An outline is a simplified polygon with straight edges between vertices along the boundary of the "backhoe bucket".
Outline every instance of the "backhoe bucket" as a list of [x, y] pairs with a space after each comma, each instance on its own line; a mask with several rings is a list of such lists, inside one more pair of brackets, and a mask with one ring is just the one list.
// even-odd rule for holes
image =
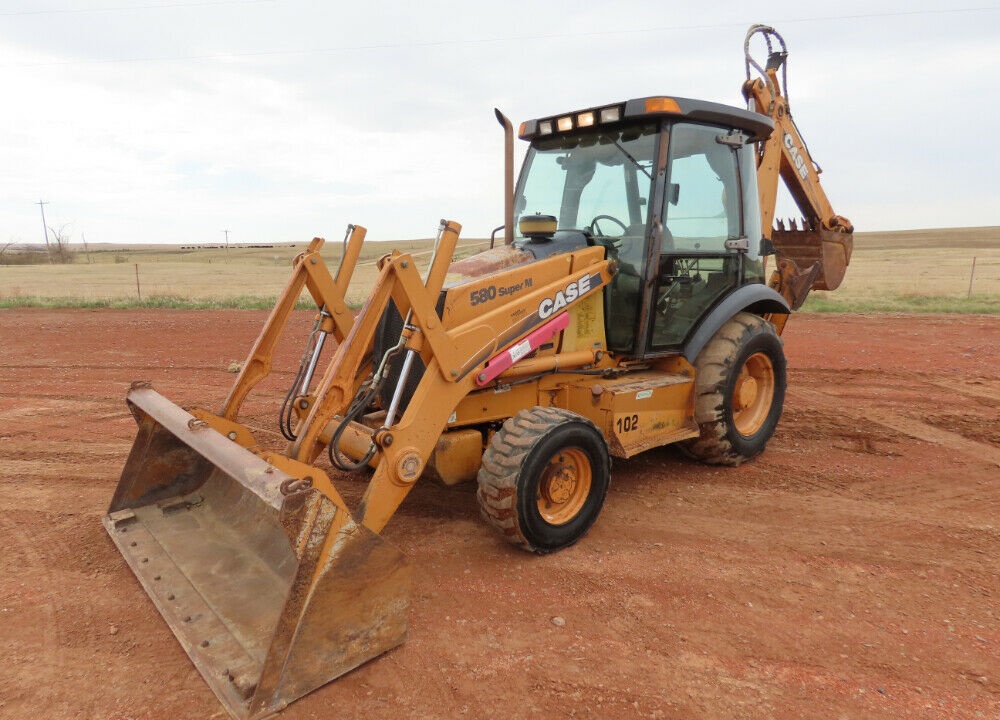
[[818, 261], [820, 265], [819, 270], [809, 289], [822, 290], [834, 290], [841, 284], [851, 257], [853, 246], [853, 233], [849, 233], [820, 229], [785, 229], [781, 226], [772, 232], [772, 242], [780, 254], [793, 260], [801, 271], [806, 272]]
[[324, 494], [287, 475], [162, 397], [146, 385], [131, 389], [127, 399], [139, 430], [103, 525], [186, 652], [231, 715], [241, 720], [268, 716], [299, 697], [401, 643], [405, 637], [410, 578], [408, 562], [399, 550], [360, 524]]

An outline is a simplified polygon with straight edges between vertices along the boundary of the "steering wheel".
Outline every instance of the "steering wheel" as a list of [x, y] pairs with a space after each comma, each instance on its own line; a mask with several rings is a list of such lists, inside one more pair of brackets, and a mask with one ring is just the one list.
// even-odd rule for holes
[[610, 221], [620, 227], [624, 236], [628, 231], [628, 226], [620, 220], [612, 216], [603, 214], [594, 217], [589, 225], [589, 227], [595, 236], [609, 237], [602, 232], [599, 226], [599, 221], [604, 220]]

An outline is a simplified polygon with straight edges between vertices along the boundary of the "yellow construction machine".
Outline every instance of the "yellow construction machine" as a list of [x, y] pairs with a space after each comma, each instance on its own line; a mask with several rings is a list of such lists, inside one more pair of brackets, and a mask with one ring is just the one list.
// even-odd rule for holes
[[[810, 288], [834, 289], [842, 278], [851, 253], [851, 224], [831, 211], [778, 79], [787, 54], [775, 30], [755, 25], [747, 35], [747, 110], [680, 97], [646, 97], [528, 121], [519, 128], [529, 147], [517, 185], [513, 183], [512, 125], [498, 112], [507, 133], [507, 198], [503, 245], [453, 262], [460, 225], [442, 220], [433, 257], [422, 275], [410, 254], [393, 252], [384, 257], [367, 301], [357, 315], [344, 302], [366, 230], [349, 226], [338, 271], [330, 273], [317, 238], [297, 259], [290, 279], [220, 411], [181, 409], [140, 381], [126, 396], [139, 430], [103, 524], [205, 680], [235, 718], [260, 718], [404, 641], [411, 571], [404, 555], [379, 534], [419, 478], [433, 477], [447, 484], [476, 480], [481, 514], [507, 541], [533, 552], [548, 553], [577, 542], [596, 520], [610, 483], [612, 457], [625, 458], [672, 442], [706, 463], [735, 465], [762, 452], [780, 417], [787, 375], [779, 331]], [[278, 422], [288, 445], [268, 449], [239, 418], [244, 399], [271, 370], [271, 355], [302, 292], [313, 299], [319, 314]], [[770, 231], [780, 176], [806, 216], [801, 227]], [[331, 479], [328, 468], [371, 474], [360, 504], [349, 509]], [[768, 43], [764, 68], [751, 58], [748, 42], [758, 34]], [[778, 262], [768, 282], [764, 262], [774, 253]]]

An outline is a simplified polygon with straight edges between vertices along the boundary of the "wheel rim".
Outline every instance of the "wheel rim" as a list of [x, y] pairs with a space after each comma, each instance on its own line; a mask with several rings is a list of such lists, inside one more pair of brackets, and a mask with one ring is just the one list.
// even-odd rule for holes
[[744, 364], [736, 381], [732, 398], [733, 418], [736, 429], [742, 436], [749, 437], [759, 431], [764, 424], [771, 410], [775, 391], [775, 376], [772, 361], [766, 354], [759, 352], [750, 356]]
[[588, 455], [580, 448], [566, 448], [555, 453], [544, 468], [538, 485], [537, 508], [542, 518], [551, 525], [563, 525], [575, 518], [583, 507], [590, 493], [592, 482], [592, 469]]

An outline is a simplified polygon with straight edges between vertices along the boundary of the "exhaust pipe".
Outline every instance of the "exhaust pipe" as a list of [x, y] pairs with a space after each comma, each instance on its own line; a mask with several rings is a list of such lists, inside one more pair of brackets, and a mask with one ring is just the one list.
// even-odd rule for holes
[[513, 184], [514, 165], [513, 152], [513, 127], [511, 121], [499, 109], [495, 108], [495, 114], [498, 121], [504, 129], [505, 137], [504, 196], [504, 229], [505, 245], [513, 244], [514, 233], [513, 222], [514, 189]]

